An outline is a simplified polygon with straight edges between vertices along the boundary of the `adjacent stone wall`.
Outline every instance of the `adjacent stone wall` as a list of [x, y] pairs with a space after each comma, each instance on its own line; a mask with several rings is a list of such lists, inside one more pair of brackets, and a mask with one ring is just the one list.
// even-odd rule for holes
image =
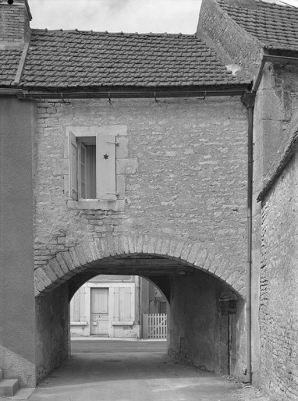
[[53, 370], [59, 366], [70, 355], [69, 332], [69, 313], [68, 290], [68, 284], [60, 285], [60, 286], [51, 292], [46, 294], [42, 297], [36, 299], [36, 381], [39, 382], [49, 374]]
[[262, 249], [260, 309], [261, 341], [261, 356], [262, 372], [261, 381], [270, 395], [272, 400], [296, 400], [298, 396], [298, 369], [297, 365], [298, 345], [298, 276], [297, 265], [298, 255], [297, 238], [298, 216], [298, 159], [297, 154], [285, 169], [282, 175], [264, 202], [262, 212]]
[[[199, 99], [136, 100], [115, 100], [111, 105], [105, 100], [74, 100], [69, 103], [57, 102], [39, 102], [38, 107], [38, 125], [35, 147], [35, 243], [35, 268], [42, 268], [59, 253], [71, 250], [83, 243], [93, 242], [106, 237], [131, 236], [138, 238], [157, 237], [168, 241], [172, 238], [178, 241], [203, 244], [221, 268], [222, 275], [227, 269], [237, 285], [237, 291], [245, 295], [246, 227], [246, 136], [247, 130], [246, 111], [239, 98]], [[74, 210], [68, 208], [63, 179], [67, 168], [64, 157], [66, 132], [68, 126], [99, 126], [104, 125], [119, 125], [126, 128], [125, 133], [127, 140], [127, 159], [134, 159], [138, 165], [133, 169], [124, 169], [125, 201], [124, 211], [100, 210]]]
[[246, 80], [252, 79], [257, 72], [261, 59], [262, 51], [258, 40], [242, 28], [217, 4], [216, 0], [203, 0], [200, 11], [197, 31], [197, 35], [202, 39], [221, 56], [221, 59], [226, 63], [229, 70], [237, 72], [237, 76], [245, 77]]
[[[267, 291], [269, 283], [264, 277], [264, 260], [274, 258], [271, 252], [273, 248], [264, 247], [263, 241], [269, 239], [269, 234], [267, 230], [267, 225], [272, 223], [272, 234], [276, 217], [273, 212], [274, 208], [280, 208], [283, 203], [275, 204], [275, 197], [268, 205], [265, 197], [265, 210], [262, 211], [263, 204], [257, 201], [258, 196], [268, 181], [272, 178], [284, 155], [297, 129], [298, 121], [298, 105], [297, 66], [285, 66], [273, 65], [266, 62], [262, 81], [256, 99], [254, 125], [254, 177], [253, 200], [253, 251], [252, 288], [252, 338], [253, 380], [254, 384], [262, 386], [266, 377], [267, 382], [276, 381], [277, 375], [281, 375], [278, 380], [284, 381], [284, 374], [275, 369], [271, 362], [263, 363], [267, 358], [271, 358], [267, 348], [272, 346], [273, 342], [267, 331], [274, 330], [275, 323], [279, 327], [280, 322], [275, 315], [271, 317], [269, 329], [264, 321], [264, 299], [268, 304], [274, 303], [275, 294], [283, 294], [285, 302], [291, 302], [291, 294], [283, 290], [283, 286], [274, 281], [274, 286], [268, 295]], [[280, 240], [276, 243], [276, 253], [281, 261], [284, 256], [284, 249], [290, 244], [282, 239], [284, 235], [289, 235], [287, 223], [285, 220], [283, 227], [284, 232], [282, 235], [282, 225], [278, 234], [273, 235]], [[286, 200], [286, 192], [285, 187], [280, 195], [284, 197], [284, 213], [292, 213], [291, 204], [291, 193]], [[277, 193], [280, 189], [284, 178], [279, 177], [273, 185], [272, 192]], [[273, 275], [277, 274], [282, 275], [287, 279], [287, 272], [283, 269], [273, 274], [274, 269], [272, 264], [271, 271]], [[258, 304], [261, 296], [263, 305]], [[266, 218], [265, 226], [263, 218], [265, 212]], [[261, 355], [262, 364], [258, 363]], [[266, 348], [266, 358], [263, 353]], [[275, 344], [277, 351], [279, 345]]]
[[237, 299], [237, 314], [229, 316], [223, 314], [219, 302], [221, 295], [229, 288], [223, 283], [206, 273], [196, 270], [185, 275], [173, 278], [170, 305], [171, 312], [169, 329], [169, 353], [173, 356], [207, 371], [212, 371], [222, 375], [231, 374], [241, 378], [246, 367], [245, 342], [245, 326], [243, 310], [243, 303], [242, 299]]
[[280, 65], [272, 65], [268, 62], [264, 71], [264, 77], [258, 93], [258, 105], [261, 106], [261, 112], [257, 111], [257, 116], [256, 121], [258, 134], [262, 139], [262, 143], [258, 150], [262, 152], [263, 166], [263, 185], [267, 182], [275, 171], [295, 131], [298, 121], [298, 67], [291, 65], [286, 66]]
[[[0, 113], [1, 117], [0, 126], [1, 172], [0, 177], [0, 234], [1, 238], [0, 253], [0, 368], [3, 372], [5, 378], [18, 378], [22, 385], [35, 386], [35, 338], [34, 275], [34, 261], [33, 202], [32, 161], [32, 141], [34, 130], [35, 105], [31, 102], [18, 100], [13, 97], [0, 97]], [[12, 116], [19, 116], [13, 119]]]

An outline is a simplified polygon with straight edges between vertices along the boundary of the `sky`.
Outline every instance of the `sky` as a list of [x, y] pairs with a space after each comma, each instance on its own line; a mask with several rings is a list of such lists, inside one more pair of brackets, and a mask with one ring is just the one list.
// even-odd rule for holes
[[[74, 30], [72, 29], [117, 32], [131, 32], [146, 33], [150, 32], [159, 33], [173, 33], [194, 34], [196, 30], [201, 2], [201, 0], [28, 0], [33, 18], [31, 25], [32, 28], [40, 28]], [[284, 0], [283, 3], [287, 3], [298, 7], [298, 0]], [[268, 2], [281, 3], [279, 0], [267, 0]]]

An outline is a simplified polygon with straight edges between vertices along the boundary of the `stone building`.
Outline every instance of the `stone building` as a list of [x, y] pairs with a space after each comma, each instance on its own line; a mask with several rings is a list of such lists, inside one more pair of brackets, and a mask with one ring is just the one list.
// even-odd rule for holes
[[69, 353], [69, 300], [86, 281], [98, 275], [138, 275], [149, 279], [162, 291], [169, 303], [168, 352], [175, 357], [217, 373], [228, 374], [262, 387], [275, 400], [296, 400], [298, 395], [297, 340], [297, 190], [297, 109], [298, 11], [295, 7], [281, 6], [250, 0], [203, 0], [196, 35], [100, 33], [96, 32], [36, 30], [29, 27], [31, 14], [26, 0], [15, 0], [12, 5], [0, 0], [0, 122], [2, 170], [1, 175], [0, 365], [6, 377], [17, 377], [23, 385], [33, 386], [64, 360]]

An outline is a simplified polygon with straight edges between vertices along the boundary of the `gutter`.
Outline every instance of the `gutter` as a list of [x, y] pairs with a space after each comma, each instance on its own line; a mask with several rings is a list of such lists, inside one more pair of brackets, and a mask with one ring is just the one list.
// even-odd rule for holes
[[260, 84], [262, 78], [263, 72], [266, 62], [278, 63], [283, 64], [291, 64], [298, 65], [298, 57], [290, 57], [282, 56], [271, 54], [263, 54], [262, 60], [255, 80], [253, 85], [252, 92], [256, 93]]
[[0, 88], [0, 96], [22, 96], [22, 90], [20, 89], [18, 89], [11, 87], [7, 88]]
[[158, 98], [181, 97], [198, 97], [204, 99], [209, 96], [242, 96], [246, 91], [245, 87], [242, 89], [217, 91], [215, 90], [164, 90], [160, 89], [156, 90], [148, 90], [114, 91], [57, 91], [53, 92], [45, 91], [33, 91], [23, 90], [22, 93], [16, 96], [20, 99], [62, 99], [60, 100], [69, 99], [86, 99], [91, 98], [108, 99], [110, 102], [112, 99], [127, 98], [152, 98], [156, 99]]

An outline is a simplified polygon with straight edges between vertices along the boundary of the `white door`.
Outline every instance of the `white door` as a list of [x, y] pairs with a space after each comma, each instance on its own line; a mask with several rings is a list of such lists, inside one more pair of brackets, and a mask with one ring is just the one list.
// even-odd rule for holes
[[109, 318], [108, 311], [109, 307], [108, 302], [108, 296], [109, 288], [91, 288], [91, 322], [90, 335], [107, 336], [109, 335]]

